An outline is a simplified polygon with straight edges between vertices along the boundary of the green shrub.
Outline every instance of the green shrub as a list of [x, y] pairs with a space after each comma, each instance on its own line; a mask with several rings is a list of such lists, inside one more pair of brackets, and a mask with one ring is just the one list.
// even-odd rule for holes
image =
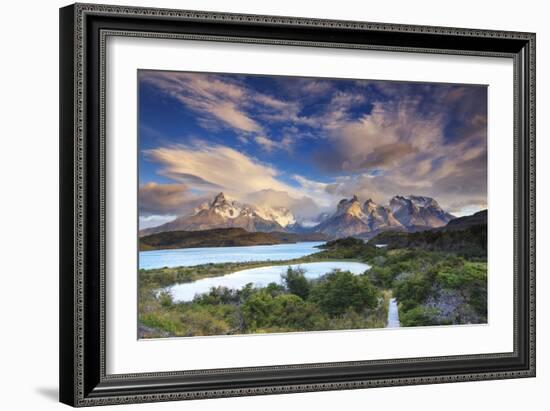
[[238, 302], [240, 298], [237, 291], [226, 287], [212, 287], [208, 293], [198, 295], [194, 298], [193, 302], [203, 305], [212, 305], [233, 304]]
[[434, 308], [430, 308], [418, 306], [410, 310], [400, 313], [400, 321], [401, 325], [405, 327], [414, 326], [422, 326], [439, 325], [440, 323], [437, 318], [439, 311]]
[[233, 327], [226, 319], [223, 311], [213, 310], [196, 305], [181, 315], [180, 320], [183, 329], [177, 334], [182, 335], [192, 335], [196, 336], [207, 335], [221, 335], [228, 334]]
[[408, 310], [423, 303], [428, 296], [433, 284], [432, 275], [420, 272], [414, 272], [416, 273], [409, 274], [403, 277], [403, 278], [396, 282], [394, 289], [394, 295], [404, 309]]
[[261, 332], [260, 330], [272, 329], [299, 330], [309, 330], [318, 328], [326, 322], [320, 311], [315, 305], [304, 302], [299, 296], [292, 294], [281, 294], [274, 297], [263, 289], [252, 295], [242, 306], [242, 313], [245, 324], [247, 328], [250, 332]]
[[173, 303], [172, 295], [167, 291], [164, 290], [159, 293], [158, 298], [159, 302], [161, 306], [166, 308], [171, 306]]
[[355, 275], [347, 271], [340, 271], [336, 270], [323, 277], [315, 283], [311, 291], [310, 296], [311, 301], [319, 305], [320, 309], [331, 316], [340, 315], [351, 308], [358, 312], [368, 308], [374, 308], [377, 304], [378, 291], [372, 284], [368, 276], [364, 275]]
[[383, 288], [390, 288], [393, 286], [394, 272], [390, 267], [380, 266], [374, 266], [368, 271], [368, 275], [371, 279], [374, 285]]
[[309, 281], [305, 278], [305, 270], [299, 267], [295, 269], [288, 267], [287, 272], [281, 276], [284, 284], [289, 292], [298, 296], [304, 300], [308, 298], [310, 290], [310, 285]]

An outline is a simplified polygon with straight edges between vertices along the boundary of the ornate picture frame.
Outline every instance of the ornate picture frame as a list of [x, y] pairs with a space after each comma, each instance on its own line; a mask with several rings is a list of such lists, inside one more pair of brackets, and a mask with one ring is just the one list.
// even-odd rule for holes
[[[76, 4], [60, 9], [60, 251], [60, 401], [73, 406], [85, 406], [316, 391], [528, 377], [535, 377], [535, 33], [530, 33], [268, 16], [84, 4]], [[106, 40], [111, 37], [123, 37], [224, 42], [234, 44], [260, 44], [459, 56], [477, 56], [506, 59], [513, 62], [514, 115], [513, 128], [513, 169], [514, 217], [507, 224], [514, 225], [513, 351], [448, 356], [346, 361], [228, 368], [190, 369], [140, 373], [108, 374], [106, 367], [107, 346], [106, 261], [109, 257], [105, 239], [109, 218], [106, 212], [106, 157], [110, 156], [107, 149], [105, 92], [108, 85], [106, 66]]]

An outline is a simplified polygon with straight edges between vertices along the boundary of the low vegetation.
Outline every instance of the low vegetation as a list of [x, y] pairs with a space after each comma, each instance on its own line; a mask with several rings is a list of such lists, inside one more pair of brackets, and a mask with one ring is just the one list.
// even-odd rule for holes
[[377, 244], [383, 244], [392, 249], [417, 249], [429, 251], [450, 252], [468, 258], [484, 258], [487, 254], [487, 224], [470, 226], [462, 230], [430, 230], [411, 233], [392, 231], [387, 231], [379, 234], [370, 241], [370, 243]]
[[379, 287], [390, 290], [399, 303], [400, 322], [402, 326], [416, 326], [482, 323], [487, 322], [487, 261], [472, 261], [454, 254], [419, 250], [400, 250], [388, 250], [385, 255], [373, 259], [369, 273], [374, 284]]
[[[173, 302], [170, 294], [144, 285], [140, 288], [140, 322], [149, 329], [156, 329], [160, 333], [167, 332], [174, 336], [220, 335], [235, 334], [346, 329], [384, 327], [387, 313], [386, 302], [379, 290], [371, 283], [367, 274], [355, 275], [345, 271], [334, 271], [316, 280], [308, 280], [301, 269], [289, 268], [283, 276], [281, 284], [272, 283], [262, 288], [255, 288], [250, 284], [238, 291], [222, 287], [214, 288], [208, 293], [196, 296], [192, 302]], [[149, 338], [156, 335], [149, 333]]]
[[325, 235], [319, 233], [303, 234], [276, 232], [249, 232], [242, 228], [220, 228], [197, 231], [171, 231], [148, 235], [140, 238], [139, 243], [140, 251], [145, 251], [163, 249], [172, 249], [202, 247], [225, 247], [238, 246], [271, 245], [293, 243], [301, 241], [322, 241], [326, 239]]
[[[209, 264], [198, 266], [139, 270], [139, 323], [148, 332], [142, 337], [217, 335], [303, 331], [376, 328], [385, 326], [389, 300], [392, 296], [398, 300], [401, 326], [415, 326], [487, 323], [487, 288], [486, 225], [449, 232], [443, 231], [416, 233], [384, 233], [367, 242], [351, 237], [328, 242], [321, 247], [319, 252], [299, 259], [277, 262], [268, 261], [239, 263]], [[250, 284], [242, 289], [212, 288], [209, 293], [196, 296], [192, 302], [175, 302], [165, 288], [171, 284], [195, 281], [201, 278], [219, 276], [244, 269], [272, 265], [286, 265], [329, 260], [361, 261], [369, 264], [371, 268], [363, 274], [355, 275], [346, 271], [334, 271], [314, 280], [307, 279], [301, 269], [288, 268], [280, 282], [259, 288]]]

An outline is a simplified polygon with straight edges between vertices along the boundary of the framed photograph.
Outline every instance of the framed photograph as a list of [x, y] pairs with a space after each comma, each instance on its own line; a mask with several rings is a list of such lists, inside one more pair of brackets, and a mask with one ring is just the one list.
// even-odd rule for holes
[[528, 33], [82, 4], [60, 9], [60, 147], [61, 153], [60, 400], [69, 405], [82, 406], [513, 378], [535, 376], [535, 34]]

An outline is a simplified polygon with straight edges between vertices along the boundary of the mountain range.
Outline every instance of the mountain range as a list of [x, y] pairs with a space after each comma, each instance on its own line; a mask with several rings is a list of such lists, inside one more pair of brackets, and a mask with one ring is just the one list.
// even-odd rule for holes
[[334, 237], [357, 236], [365, 238], [369, 238], [381, 231], [417, 231], [429, 228], [444, 226], [455, 217], [441, 208], [435, 199], [428, 197], [411, 195], [406, 197], [396, 196], [391, 199], [388, 206], [380, 205], [369, 199], [361, 205], [358, 197], [354, 196], [350, 199], [344, 199], [339, 202], [336, 213], [314, 228], [317, 231]]
[[190, 213], [165, 224], [140, 231], [140, 237], [157, 233], [173, 231], [196, 231], [223, 228], [242, 228], [250, 232], [321, 233], [331, 238], [351, 236], [370, 238], [380, 232], [389, 230], [404, 231], [413, 231], [444, 226], [455, 217], [442, 209], [434, 198], [419, 196], [394, 196], [387, 206], [378, 204], [370, 199], [361, 204], [357, 196], [339, 201], [335, 213], [324, 213], [317, 218], [317, 224], [311, 226], [300, 223], [289, 209], [282, 207], [262, 207], [227, 199], [224, 193], [220, 193], [210, 202], [205, 202]]
[[243, 228], [250, 232], [269, 232], [276, 231], [281, 232], [286, 231], [285, 228], [296, 223], [294, 216], [288, 209], [282, 207], [270, 208], [263, 208], [227, 199], [223, 193], [219, 193], [211, 202], [206, 202], [193, 210], [190, 214], [182, 216], [172, 221], [157, 227], [147, 229], [140, 232], [140, 236], [148, 235], [161, 232], [170, 231], [192, 231], [205, 230], [217, 228]]

